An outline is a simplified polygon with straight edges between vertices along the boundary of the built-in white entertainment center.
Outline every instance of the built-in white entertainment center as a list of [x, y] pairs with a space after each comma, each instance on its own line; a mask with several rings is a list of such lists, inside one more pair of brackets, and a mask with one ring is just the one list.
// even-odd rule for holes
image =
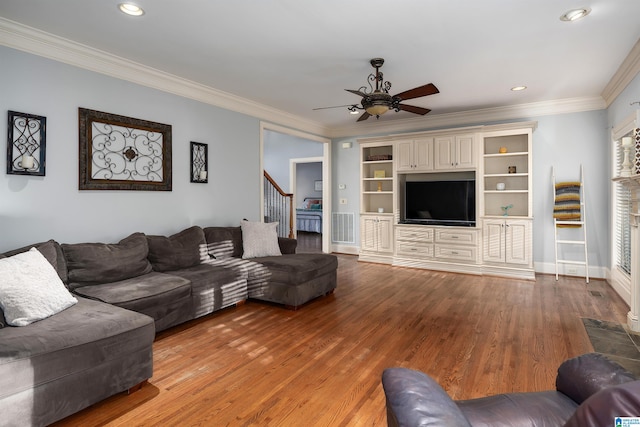
[[500, 125], [479, 126], [359, 139], [361, 162], [360, 260], [402, 266], [478, 274], [489, 274], [530, 279], [535, 279], [532, 257], [532, 135], [537, 122], [520, 122]]

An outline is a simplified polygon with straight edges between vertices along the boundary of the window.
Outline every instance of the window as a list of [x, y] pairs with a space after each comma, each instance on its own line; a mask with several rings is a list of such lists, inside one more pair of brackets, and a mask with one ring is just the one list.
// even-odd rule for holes
[[[632, 206], [631, 203], [631, 193], [630, 188], [617, 181], [614, 185], [614, 219], [614, 266], [618, 268], [630, 276], [631, 270], [631, 242], [630, 215]], [[614, 176], [619, 176], [622, 168], [623, 156], [623, 151], [619, 140], [615, 142], [614, 151], [615, 165]]]

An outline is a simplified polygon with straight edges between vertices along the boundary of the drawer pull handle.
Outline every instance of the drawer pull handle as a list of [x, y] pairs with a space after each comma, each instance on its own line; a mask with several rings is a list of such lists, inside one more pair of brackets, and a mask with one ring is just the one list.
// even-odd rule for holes
[[451, 254], [454, 255], [458, 255], [458, 252], [456, 251], [452, 251]]
[[454, 235], [450, 237], [453, 239], [457, 239], [460, 237], [456, 235]]

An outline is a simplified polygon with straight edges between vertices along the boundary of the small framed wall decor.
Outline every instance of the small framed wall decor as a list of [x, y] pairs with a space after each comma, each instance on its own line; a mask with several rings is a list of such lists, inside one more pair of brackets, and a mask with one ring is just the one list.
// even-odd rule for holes
[[191, 177], [190, 181], [193, 183], [208, 183], [208, 145], [203, 143], [191, 142], [190, 144], [191, 156], [190, 154], [191, 164], [190, 173]]
[[172, 191], [172, 129], [169, 125], [87, 109], [79, 108], [79, 190], [123, 190]]
[[323, 191], [323, 181], [321, 180], [317, 180], [315, 181], [314, 182], [314, 190], [317, 191]]
[[7, 174], [24, 175], [45, 176], [46, 154], [46, 117], [30, 114], [12, 111], [8, 111], [8, 121], [7, 160]]

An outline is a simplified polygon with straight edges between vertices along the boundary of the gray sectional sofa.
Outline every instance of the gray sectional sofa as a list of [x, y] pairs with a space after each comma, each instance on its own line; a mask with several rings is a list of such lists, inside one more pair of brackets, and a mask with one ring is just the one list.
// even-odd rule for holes
[[95, 243], [59, 244], [53, 240], [0, 254], [0, 258], [8, 257], [36, 247], [54, 267], [64, 284], [76, 297], [79, 303], [50, 317], [22, 327], [5, 326], [0, 304], [0, 410], [2, 425], [15, 426], [50, 424], [114, 394], [128, 390], [152, 377], [153, 369], [152, 343], [157, 332], [250, 299], [276, 303], [294, 309], [316, 297], [332, 293], [336, 286], [337, 257], [327, 254], [295, 254], [296, 240], [278, 238], [280, 255], [243, 259], [243, 234], [240, 227], [200, 227], [194, 226], [168, 237], [135, 233], [115, 244]]

